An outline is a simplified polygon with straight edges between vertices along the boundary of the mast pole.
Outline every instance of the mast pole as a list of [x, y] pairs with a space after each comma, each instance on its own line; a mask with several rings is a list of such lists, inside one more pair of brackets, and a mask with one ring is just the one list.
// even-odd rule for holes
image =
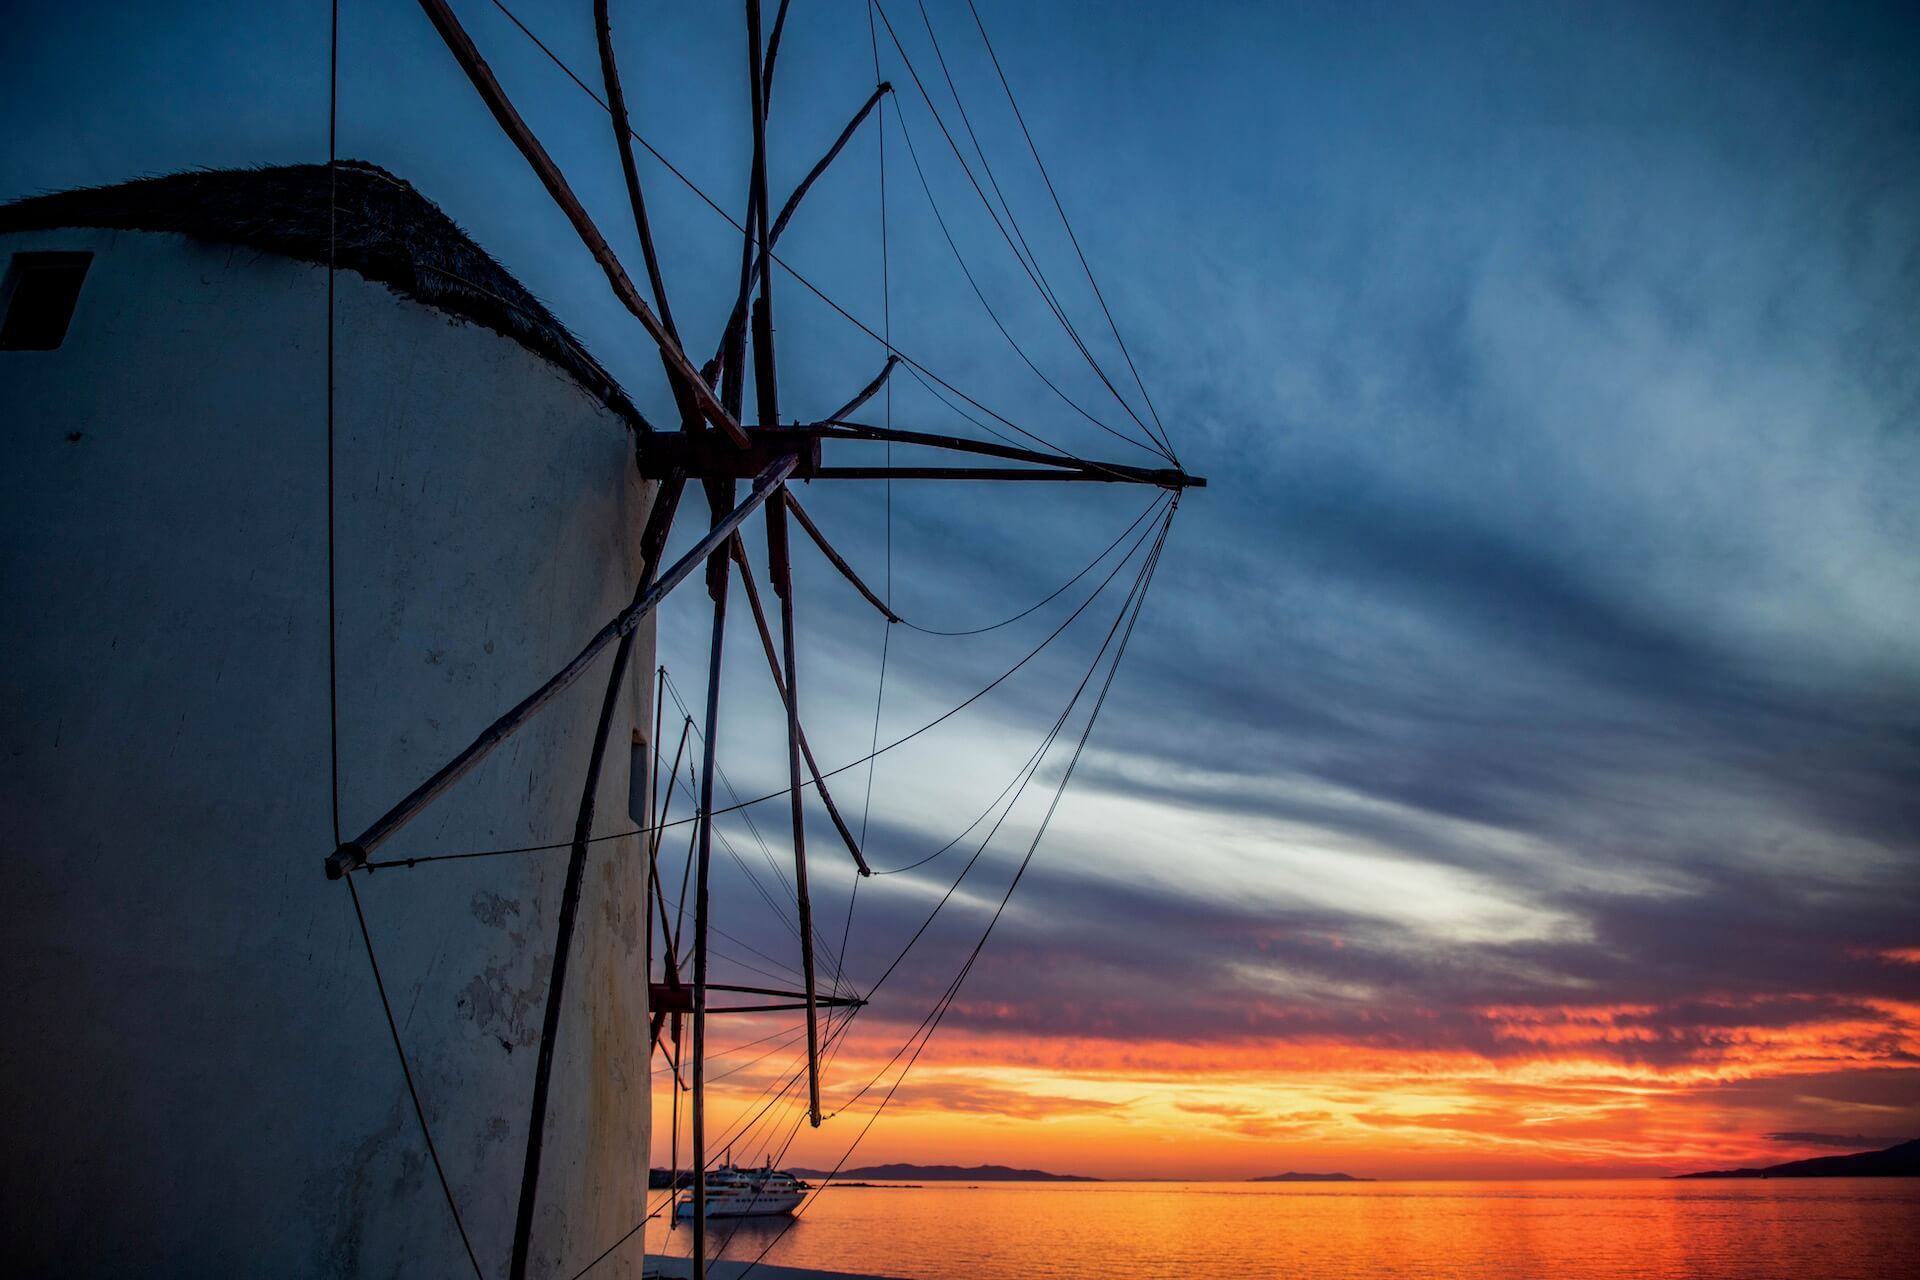
[[[779, 658], [741, 541], [736, 534], [732, 544], [733, 557], [739, 569], [746, 600], [751, 609], [776, 689], [784, 703], [787, 694]], [[797, 736], [801, 754], [811, 774], [816, 792], [852, 857], [861, 876], [873, 874], [864, 858], [859, 842], [841, 815], [801, 725]], [[786, 501], [794, 503], [789, 493]]]
[[789, 766], [789, 793], [795, 862], [795, 885], [805, 996], [810, 1125], [816, 1129], [822, 1124], [817, 1009], [816, 961], [806, 859], [798, 702], [795, 612], [788, 549], [786, 514], [786, 494], [784, 488], [769, 500], [766, 517], [770, 578], [781, 603]]
[[[767, 186], [766, 145], [766, 98], [762, 70], [761, 13], [759, 0], [746, 0], [753, 130], [752, 200], [761, 212], [757, 223], [758, 259], [763, 265], [770, 261], [770, 237]], [[760, 271], [759, 294], [752, 313], [757, 405], [761, 426], [779, 425], [776, 364], [772, 332], [772, 271]]]
[[714, 603], [707, 691], [700, 799], [693, 946], [691, 1124], [693, 1180], [692, 1255], [694, 1280], [706, 1279], [706, 1224], [705, 1027], [709, 916], [709, 879], [712, 839], [713, 787], [716, 764], [716, 740], [729, 576], [722, 561], [722, 573], [709, 576], [709, 589]]
[[[521, 1185], [510, 1257], [511, 1280], [522, 1280], [527, 1271], [537, 1199], [553, 1062], [564, 1004], [570, 957], [595, 814], [599, 778], [613, 719], [617, 713], [637, 632], [628, 630], [616, 646], [590, 752], [560, 902], [542, 1031], [536, 1062]], [[657, 490], [640, 542], [641, 565], [635, 591], [636, 607], [654, 583], [685, 481], [676, 474]]]

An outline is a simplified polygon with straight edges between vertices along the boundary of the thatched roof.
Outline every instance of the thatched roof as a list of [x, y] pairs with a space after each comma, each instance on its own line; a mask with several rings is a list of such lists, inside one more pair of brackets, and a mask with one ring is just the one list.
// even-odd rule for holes
[[[568, 371], [582, 386], [642, 432], [651, 429], [622, 389], [548, 309], [437, 207], [408, 184], [369, 162], [343, 160], [337, 164], [337, 224], [334, 239], [337, 266], [385, 284], [395, 291], [509, 337]], [[241, 245], [315, 263], [329, 261], [328, 166], [311, 164], [245, 169], [195, 171], [27, 198], [0, 206], [0, 232], [91, 227], [177, 233], [211, 242]]]

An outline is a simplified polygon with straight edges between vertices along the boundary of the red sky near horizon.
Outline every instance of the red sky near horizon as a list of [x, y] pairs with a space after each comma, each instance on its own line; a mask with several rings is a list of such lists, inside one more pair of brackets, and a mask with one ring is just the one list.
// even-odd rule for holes
[[[848, 1167], [888, 1162], [1002, 1164], [1111, 1178], [1240, 1178], [1300, 1169], [1377, 1178], [1504, 1178], [1642, 1176], [1751, 1165], [1881, 1146], [1920, 1134], [1920, 1004], [1875, 999], [1838, 1013], [1824, 999], [1791, 998], [1746, 1005], [1732, 999], [1702, 1006], [1712, 1021], [1677, 1027], [1649, 1005], [1484, 1008], [1472, 1011], [1497, 1049], [1404, 1048], [1332, 1037], [1205, 1046], [1153, 1039], [1037, 1039], [973, 1028], [939, 1032], [848, 1161]], [[795, 1124], [804, 1086], [788, 1091], [733, 1155], [754, 1160], [793, 1135], [785, 1164], [833, 1168], [899, 1072], [887, 1059], [913, 1028], [875, 1026], [833, 1058], [825, 1091], [829, 1112], [878, 1074], [880, 1084], [814, 1134]], [[724, 1137], [767, 1108], [799, 1061], [785, 1048], [712, 1085], [714, 1137]], [[765, 1033], [757, 1021], [716, 1022], [717, 1047]], [[665, 1165], [671, 1140], [663, 1087], [656, 1110], [655, 1163]], [[766, 1050], [763, 1045], [715, 1065], [715, 1075]], [[1685, 1053], [1656, 1062], [1657, 1049], [1685, 1041]], [[1883, 962], [1912, 965], [1920, 956], [1908, 950]]]

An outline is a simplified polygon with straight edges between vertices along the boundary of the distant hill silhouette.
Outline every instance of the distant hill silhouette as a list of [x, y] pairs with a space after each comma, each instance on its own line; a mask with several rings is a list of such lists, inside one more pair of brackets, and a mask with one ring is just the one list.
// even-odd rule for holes
[[[1097, 1178], [994, 1165], [984, 1165], [971, 1167], [894, 1163], [840, 1170], [834, 1177], [836, 1181], [855, 1179], [877, 1181], [978, 1181], [1095, 1182]], [[789, 1171], [808, 1178], [827, 1178], [831, 1171], [795, 1168]]]
[[1370, 1182], [1374, 1179], [1357, 1177], [1346, 1173], [1313, 1173], [1289, 1171], [1285, 1173], [1252, 1178], [1248, 1181], [1257, 1182]]
[[1920, 1177], [1920, 1139], [1914, 1139], [1883, 1150], [1805, 1159], [1767, 1167], [1693, 1173], [1678, 1176], [1687, 1179], [1729, 1179], [1815, 1177]]

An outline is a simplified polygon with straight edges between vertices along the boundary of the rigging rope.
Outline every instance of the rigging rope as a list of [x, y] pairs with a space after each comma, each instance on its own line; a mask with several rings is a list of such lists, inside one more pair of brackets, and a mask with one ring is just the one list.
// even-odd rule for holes
[[[715, 828], [715, 837], [746, 875], [772, 911], [796, 941], [800, 940], [799, 930], [758, 883], [758, 879], [734, 849], [724, 833]], [[749, 815], [744, 812], [745, 805], [737, 804], [730, 809], [715, 811], [717, 815], [742, 809], [742, 816], [758, 841], [765, 859], [786, 893], [791, 904], [797, 905], [796, 893]], [[837, 957], [816, 927], [814, 934], [816, 947], [837, 965]], [[716, 762], [716, 772], [729, 795], [738, 802], [738, 794], [724, 770]], [[683, 709], [685, 705], [670, 675], [664, 680], [668, 692]], [[704, 740], [697, 725], [693, 731], [696, 737]]]
[[1156, 446], [1146, 445], [1113, 429], [1076, 401], [1043, 372], [1006, 326], [987, 297], [957, 244], [928, 182], [906, 123], [904, 113], [896, 99], [893, 106], [909, 156], [940, 230], [964, 276], [992, 322], [1018, 356], [1053, 394], [1092, 424], [1132, 446], [1142, 448], [1164, 457], [1164, 452]]
[[1043, 297], [1088, 365], [1122, 408], [1169, 462], [1175, 461], [1164, 444], [1139, 416], [1114, 384], [1092, 353], [1060, 303], [1057, 295], [1040, 264], [1039, 258], [1024, 235], [976, 134], [933, 27], [924, 0], [918, 0], [918, 7], [942, 73], [966, 131], [994, 193], [999, 199], [1015, 237], [1031, 262], [1030, 276], [1034, 276]]
[[356, 885], [351, 877], [345, 876], [360, 933], [395, 1051], [426, 1147], [455, 1226], [464, 1247], [476, 1280], [484, 1280], [483, 1273], [463, 1222], [425, 1116], [423, 1105], [410, 1069], [389, 998], [386, 991]]
[[[1140, 605], [1144, 600], [1145, 585], [1150, 579], [1171, 523], [1173, 511], [1169, 508], [1165, 521], [1158, 526], [1159, 534], [1123, 602], [1100, 647], [1075, 690], [1074, 695], [1050, 729], [1039, 751], [1034, 758], [1032, 766], [1025, 771], [1025, 781], [1030, 782], [1032, 777], [1037, 773], [1039, 760], [1044, 757], [1046, 748], [1054, 741], [1096, 672], [1109, 647], [1113, 645], [1115, 635], [1129, 615], [1137, 619]], [[874, 983], [867, 990], [866, 999], [871, 1001], [873, 995], [880, 989], [918, 942], [946, 904], [991, 842], [993, 837], [1012, 810], [1014, 804], [1009, 804], [1007, 809], [989, 832], [973, 856], [957, 876], [954, 882], [901, 950]], [[834, 1115], [852, 1106], [878, 1083], [914, 1042], [921, 1037], [921, 1030], [927, 1027], [930, 1020], [937, 1027], [937, 1016], [944, 1016], [944, 1008], [951, 1003], [952, 995], [957, 993], [959, 979], [955, 980], [933, 1009], [922, 1019], [920, 1024], [875, 1076], [836, 1110]], [[751, 1131], [797, 1087], [798, 1082], [805, 1076], [804, 1066], [799, 1066], [791, 1072], [777, 1093], [749, 1117], [745, 1115], [729, 1129], [729, 1140], [735, 1140]], [[829, 1060], [838, 1054], [856, 1014], [865, 1006], [849, 1009], [837, 1024], [831, 1026], [828, 1035], [828, 1047]], [[610, 1255], [642, 1228], [644, 1224], [661, 1210], [657, 1206], [647, 1212], [644, 1217], [604, 1251], [591, 1263], [574, 1277], [578, 1280]], [[1031, 860], [1045, 829], [1044, 822], [1041, 830], [1036, 833], [1014, 882], [1018, 884], [1018, 875], [1024, 873], [1025, 867]], [[1113, 675], [1125, 646], [1123, 637], [1120, 650], [1115, 652], [1114, 665], [1110, 668], [1100, 701], [1104, 703], [1105, 689], [1111, 686]], [[1084, 748], [1087, 734], [1091, 732], [1092, 720], [1097, 717], [1100, 703], [1097, 704], [1082, 735], [1080, 746], [1074, 755], [1077, 761], [1079, 749]], [[962, 980], [967, 970], [985, 942], [985, 934], [976, 946], [973, 954], [959, 976]], [[747, 1107], [751, 1107], [772, 1090], [774, 1081], [770, 1081]], [[856, 1147], [885, 1105], [884, 1101], [855, 1142]], [[1071, 767], [1056, 792], [1054, 804], [1057, 808], [1059, 795], [1071, 773]], [[850, 1147], [835, 1170], [836, 1174], [854, 1148]], [[1002, 911], [1013, 889], [1011, 884], [1000, 906]], [[897, 1079], [887, 1096], [888, 1102], [901, 1082]], [[1123, 565], [1133, 558], [1131, 550], [1123, 561]], [[1053, 810], [1050, 806], [1046, 820], [1050, 822]], [[1128, 624], [1125, 635], [1130, 636], [1132, 627]], [[781, 1153], [783, 1158], [787, 1147], [783, 1145]], [[1015, 794], [1014, 805], [1018, 803], [1019, 795]], [[978, 818], [968, 829], [978, 825]], [[998, 920], [999, 912], [995, 913], [994, 921]], [[1025, 785], [1024, 781], [1020, 789], [1024, 793]], [[1135, 543], [1135, 551], [1141, 544]], [[990, 934], [992, 926], [990, 922], [988, 929]], [[919, 1056], [916, 1049], [914, 1060]], [[913, 1065], [910, 1060], [907, 1070]], [[922, 1038], [921, 1049], [925, 1042]], [[904, 1070], [901, 1079], [905, 1076]]]
[[[1037, 444], [1083, 466], [1099, 469], [1099, 465], [1051, 442], [986, 406], [895, 346], [854, 315], [771, 249], [768, 256], [799, 284], [827, 306], [912, 369], [920, 372], [986, 415]], [[495, 7], [591, 100], [605, 112], [609, 109], [602, 98], [501, 0], [491, 0]], [[629, 134], [674, 177], [734, 229], [744, 234], [746, 228], [670, 161], [642, 135], [630, 128]]]
[[[1036, 274], [1037, 260], [1033, 266], [1029, 266], [1007, 229], [994, 209], [991, 201], [973, 173], [957, 143], [938, 110], [934, 105], [931, 97], [885, 12], [884, 7], [874, 2], [882, 23], [886, 26], [891, 40], [899, 54], [913, 81], [935, 122], [966, 175], [970, 184], [976, 192], [1001, 235], [1028, 276], [1068, 333], [1070, 338], [1077, 344], [1093, 369], [1130, 415], [1139, 423], [1138, 418], [1113, 386], [1085, 346], [1080, 342], [1076, 331], [1053, 299], [1041, 276]], [[1069, 398], [1048, 380], [1044, 374], [1040, 374], [1043, 380], [1064, 400], [1084, 417], [1114, 437], [1163, 457], [1170, 462], [1174, 460], [1158, 443], [1145, 444], [1113, 428], [1094, 416]], [[896, 117], [901, 121], [903, 136], [907, 141], [910, 154], [913, 150], [909, 134], [905, 126], [904, 113], [895, 102]], [[964, 105], [960, 103], [957, 90], [954, 90], [955, 102], [964, 121], [966, 117]], [[982, 167], [987, 168], [984, 151], [980, 151]], [[1147, 432], [1142, 422], [1142, 429], [1152, 441], [1152, 432]], [[1028, 360], [1029, 365], [1039, 375], [1039, 370]], [[972, 136], [971, 124], [967, 123], [968, 133]], [[1008, 208], [1008, 220], [1012, 221], [1012, 212]], [[936, 55], [939, 56], [937, 38], [935, 42]], [[981, 299], [983, 306], [987, 305], [983, 293]], [[946, 231], [944, 220], [942, 220], [942, 231]], [[979, 145], [976, 137], [975, 146], [979, 152]], [[941, 63], [944, 72], [945, 66], [943, 57]], [[949, 87], [952, 88], [952, 81], [949, 75]], [[933, 35], [929, 22], [929, 36]], [[989, 182], [993, 181], [989, 168]], [[932, 203], [932, 196], [929, 188], [929, 199]], [[1008, 342], [1014, 342], [1009, 333]], [[1028, 359], [1022, 350], [1022, 359]], [[969, 271], [968, 277], [971, 284], [972, 277]], [[999, 325], [997, 315], [994, 322]], [[995, 183], [996, 194], [999, 189]], [[952, 243], [950, 233], [948, 242]], [[916, 169], [919, 163], [916, 157]], [[923, 185], [925, 181], [923, 173], [922, 179]], [[980, 292], [976, 284], [976, 293]], [[1015, 349], [1020, 350], [1016, 342]], [[1005, 329], [1001, 326], [1003, 334]], [[958, 257], [957, 247], [955, 252]]]
[[830, 1174], [812, 1192], [750, 1264], [735, 1277], [739, 1280], [759, 1264], [844, 1166], [892, 1100], [947, 1013], [1024, 876], [1054, 816], [1102, 710], [1139, 617], [1175, 513], [1171, 508], [1145, 565], [1131, 609], [1125, 629], [1105, 679], [1047, 811], [1001, 901], [973, 949], [941, 999], [913, 1054]]
[[[924, 724], [874, 751], [823, 773], [822, 777], [835, 777], [914, 740], [974, 704], [1018, 672], [1046, 649], [1100, 597], [1152, 531], [1150, 525], [1109, 573], [1068, 616], [1023, 657], [972, 695]], [[485, 858], [542, 852], [571, 847], [571, 841], [538, 845], [509, 847], [419, 856], [367, 864], [369, 868], [410, 867], [441, 861]], [[789, 789], [783, 788], [712, 811], [718, 817], [786, 796]], [[698, 815], [658, 824], [661, 831], [698, 822]], [[637, 829], [594, 838], [598, 840], [622, 838], [642, 833]]]
[[1012, 109], [1070, 240], [1117, 343], [1159, 431], [1158, 437], [1176, 466], [1180, 465], [1164, 426], [1090, 267], [1018, 104], [973, 0], [966, 1]]
[[[329, 716], [330, 811], [334, 846], [341, 844], [337, 630], [337, 515], [335, 378], [336, 374], [336, 308], [338, 209], [339, 2], [331, 0], [329, 20], [328, 87], [328, 166], [329, 200], [325, 354], [325, 432], [328, 708]], [[356, 885], [346, 877], [358, 929], [413, 1110], [446, 1203], [476, 1280], [485, 1280], [436, 1147], [395, 1020]]]
[[[886, 441], [884, 458], [889, 471], [884, 486], [884, 601], [889, 618], [882, 628], [883, 639], [870, 737], [870, 758], [876, 752], [883, 710], [893, 620], [891, 590], [892, 536], [892, 440]], [[885, 112], [883, 108], [876, 119], [878, 192], [884, 340], [891, 345], [891, 304], [889, 239], [886, 179]], [[866, 848], [877, 759], [869, 758], [859, 838], [860, 848]], [[841, 945], [841, 961], [844, 965], [862, 877], [857, 875], [851, 883]], [[869, 0], [867, 10], [873, 73], [876, 84], [882, 82], [873, 5]], [[892, 380], [888, 378], [884, 391], [884, 422], [887, 429], [892, 430]], [[841, 983], [842, 970], [836, 965], [833, 982], [837, 991]]]
[[1108, 555], [1151, 514], [1164, 498], [1164, 493], [1157, 493], [1137, 517], [1096, 556], [1070, 578], [1031, 606], [996, 622], [973, 628], [947, 630], [924, 627], [902, 617], [901, 624], [914, 631], [929, 635], [947, 637], [967, 637], [991, 632], [1023, 619], [1056, 599], [1105, 560]]

